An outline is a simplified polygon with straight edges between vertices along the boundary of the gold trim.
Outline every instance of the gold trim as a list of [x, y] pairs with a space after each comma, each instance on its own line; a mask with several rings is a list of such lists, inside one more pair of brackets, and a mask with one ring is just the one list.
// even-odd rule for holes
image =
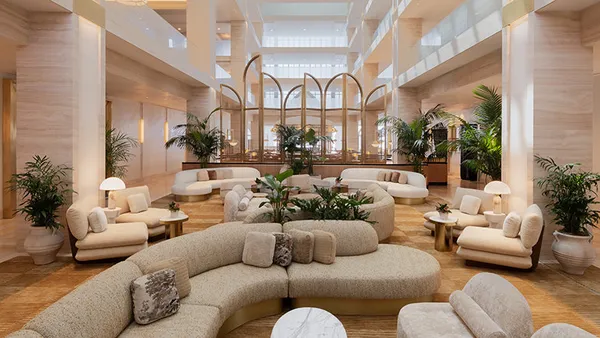
[[102, 28], [105, 28], [106, 22], [106, 18], [105, 9], [103, 6], [92, 0], [73, 0], [73, 12], [79, 16], [93, 23]]
[[250, 305], [236, 311], [224, 322], [219, 331], [218, 337], [223, 337], [228, 333], [250, 321], [265, 317], [279, 314], [283, 312], [283, 300], [278, 298], [279, 299], [273, 299]]
[[502, 18], [503, 28], [513, 23], [522, 17], [533, 11], [534, 11], [534, 0], [515, 0], [505, 5], [502, 9]]
[[2, 99], [0, 102], [0, 108], [2, 112], [2, 185], [1, 183], [3, 197], [2, 204], [2, 215], [4, 219], [10, 219], [14, 218], [14, 212], [16, 208], [16, 191], [8, 189], [8, 182], [12, 175], [16, 173], [16, 85], [13, 79], [2, 79]]
[[205, 201], [209, 199], [211, 195], [212, 194], [209, 194], [205, 195], [174, 195], [175, 199], [175, 201], [180, 202], [194, 202]]
[[424, 204], [425, 202], [425, 198], [410, 198], [394, 197], [395, 203], [396, 204], [409, 205], [413, 205]]
[[333, 314], [340, 315], [360, 315], [367, 316], [392, 315], [396, 316], [402, 307], [411, 303], [426, 302], [431, 302], [433, 299], [433, 295], [415, 298], [399, 299], [358, 299], [336, 298], [295, 298], [291, 299], [293, 308], [306, 307], [314, 307], [323, 309]]

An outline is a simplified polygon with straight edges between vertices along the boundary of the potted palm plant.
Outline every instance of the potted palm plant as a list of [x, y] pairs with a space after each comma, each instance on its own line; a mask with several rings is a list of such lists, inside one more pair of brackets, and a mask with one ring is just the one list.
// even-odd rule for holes
[[211, 158], [217, 155], [219, 150], [224, 146], [225, 137], [219, 128], [210, 128], [209, 125], [210, 116], [222, 108], [216, 108], [205, 118], [201, 120], [196, 116], [192, 114], [187, 113], [187, 123], [178, 125], [173, 128], [174, 131], [179, 132], [179, 135], [170, 138], [165, 145], [167, 149], [173, 146], [180, 148], [189, 150], [197, 158], [200, 163], [201, 168], [206, 168]]
[[25, 216], [25, 220], [31, 223], [30, 232], [26, 238], [24, 244], [25, 251], [33, 258], [35, 264], [39, 265], [48, 264], [56, 260], [56, 255], [62, 246], [64, 237], [60, 229], [63, 225], [59, 221], [58, 211], [68, 200], [68, 194], [75, 192], [70, 188], [71, 183], [68, 179], [68, 174], [73, 169], [64, 165], [53, 165], [49, 158], [35, 155], [33, 160], [25, 163], [24, 172], [12, 175], [10, 182], [10, 189], [20, 191], [22, 195], [22, 200], [15, 212]]
[[301, 154], [302, 150], [302, 145], [304, 138], [304, 132], [303, 130], [292, 125], [284, 125], [280, 124], [275, 127], [279, 142], [280, 149], [284, 154], [286, 158], [285, 159], [293, 170], [293, 174], [299, 174], [304, 168], [304, 164], [302, 160], [296, 157], [296, 153]]
[[289, 213], [294, 213], [295, 209], [288, 207], [289, 199], [289, 195], [292, 188], [283, 184], [283, 181], [293, 175], [293, 169], [289, 169], [275, 176], [268, 174], [265, 175], [264, 180], [257, 178], [256, 183], [258, 187], [267, 192], [267, 197], [268, 201], [262, 202], [259, 207], [262, 207], [267, 204], [270, 204], [272, 211], [271, 216], [273, 222], [283, 224], [287, 219]]
[[105, 141], [106, 144], [105, 149], [105, 169], [106, 177], [115, 177], [124, 178], [127, 173], [127, 163], [134, 155], [131, 149], [138, 147], [139, 144], [137, 140], [114, 128], [106, 130]]
[[553, 233], [555, 238], [552, 248], [554, 255], [564, 271], [571, 274], [582, 275], [586, 269], [594, 263], [596, 256], [596, 252], [591, 242], [593, 237], [590, 228], [595, 226], [600, 219], [600, 212], [591, 208], [596, 203], [598, 183], [600, 182], [600, 175], [579, 169], [580, 163], [574, 163], [559, 165], [550, 157], [545, 158], [536, 155], [535, 159], [537, 164], [548, 173], [546, 177], [536, 179], [543, 195], [550, 200], [546, 206], [554, 216], [554, 221], [561, 228]]

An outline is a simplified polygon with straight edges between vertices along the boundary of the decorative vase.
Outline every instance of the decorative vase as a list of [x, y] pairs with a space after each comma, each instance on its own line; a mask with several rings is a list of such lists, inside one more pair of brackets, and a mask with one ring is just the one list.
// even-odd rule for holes
[[555, 240], [552, 245], [552, 250], [555, 257], [561, 266], [562, 270], [570, 274], [578, 275], [582, 275], [587, 268], [593, 264], [596, 258], [596, 252], [591, 242], [592, 240], [592, 236], [577, 236], [554, 231]]
[[439, 214], [440, 219], [445, 220], [447, 220], [449, 215], [449, 213], [442, 212], [438, 212]]
[[43, 227], [37, 227], [31, 226], [29, 235], [25, 238], [24, 245], [24, 249], [32, 258], [36, 265], [43, 265], [51, 263], [56, 260], [56, 256], [63, 244], [64, 240], [64, 234], [59, 230], [54, 230]]
[[171, 211], [170, 218], [175, 218], [179, 217], [179, 210], [175, 211]]

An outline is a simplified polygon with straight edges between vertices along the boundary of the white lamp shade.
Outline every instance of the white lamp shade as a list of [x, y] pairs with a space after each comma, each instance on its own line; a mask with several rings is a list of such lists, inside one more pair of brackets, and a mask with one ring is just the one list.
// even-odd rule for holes
[[99, 190], [100, 189], [101, 190], [107, 191], [122, 190], [126, 188], [125, 183], [119, 178], [115, 177], [111, 177], [106, 179], [100, 184]]
[[511, 193], [509, 186], [503, 182], [499, 181], [493, 181], [489, 183], [484, 187], [484, 192], [491, 194], [498, 195], [507, 195]]

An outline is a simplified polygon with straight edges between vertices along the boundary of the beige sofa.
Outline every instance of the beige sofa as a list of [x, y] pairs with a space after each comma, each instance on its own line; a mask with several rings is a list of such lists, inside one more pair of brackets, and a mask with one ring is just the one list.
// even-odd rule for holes
[[138, 222], [115, 224], [108, 224], [105, 231], [98, 233], [90, 231], [88, 216], [93, 206], [87, 205], [83, 202], [79, 202], [70, 206], [66, 213], [67, 227], [69, 232], [71, 251], [74, 259], [78, 262], [124, 257], [127, 257], [141, 250], [147, 248], [148, 232], [146, 224]]
[[[172, 187], [172, 193], [177, 201], [198, 201], [208, 199], [211, 194], [215, 193], [219, 193], [223, 199], [227, 193], [234, 185], [241, 184], [248, 188], [255, 182], [256, 178], [260, 178], [260, 173], [257, 169], [249, 167], [232, 167], [230, 168], [214, 168], [187, 170], [180, 172], [176, 174], [174, 183]], [[219, 179], [206, 181], [198, 181], [198, 171], [215, 170]]]
[[[246, 189], [243, 185], [235, 185], [233, 189], [226, 194], [224, 201], [224, 222], [229, 222], [242, 221], [249, 215], [259, 209], [261, 203], [269, 201], [265, 198], [252, 197], [246, 210], [239, 210], [239, 205], [244, 194], [250, 189]], [[270, 208], [264, 205], [263, 210], [266, 212], [270, 212]]]
[[[472, 226], [477, 227], [488, 227], [489, 223], [483, 214], [484, 212], [493, 210], [493, 195], [486, 193], [482, 190], [457, 187], [450, 207], [451, 211], [451, 216], [458, 219], [457, 223], [453, 228], [453, 236], [458, 237], [466, 227]], [[470, 195], [481, 199], [481, 205], [477, 215], [472, 215], [464, 213], [459, 210], [462, 199], [466, 195]], [[432, 236], [436, 226], [430, 221], [430, 217], [439, 215], [438, 211], [432, 211], [424, 214], [425, 221], [423, 226], [431, 231]]]
[[[115, 265], [83, 284], [36, 316], [19, 331], [8, 336], [25, 338], [114, 337], [189, 337], [212, 338], [225, 333], [246, 322], [262, 317], [281, 313], [283, 300], [289, 298], [294, 306], [314, 305], [337, 313], [362, 314], [394, 314], [407, 303], [432, 299], [432, 295], [440, 286], [440, 266], [435, 258], [420, 250], [394, 245], [377, 244], [377, 235], [369, 224], [359, 221], [338, 223], [303, 221], [287, 223], [283, 228], [280, 224], [253, 224], [227, 223], [165, 241], [152, 246]], [[334, 232], [337, 238], [337, 255], [335, 263], [328, 265], [318, 263], [304, 264], [293, 263], [287, 269], [276, 265], [264, 269], [241, 264], [246, 234], [251, 231], [270, 232], [288, 231], [293, 228], [318, 229]], [[181, 257], [186, 260], [192, 286], [190, 295], [182, 299], [180, 309], [175, 315], [144, 326], [133, 323], [130, 283], [145, 273], [152, 263], [172, 257]]]
[[531, 271], [535, 270], [537, 266], [541, 249], [544, 222], [542, 211], [537, 205], [533, 204], [523, 213], [520, 234], [515, 238], [505, 237], [502, 229], [471, 227], [465, 228], [457, 241], [458, 246], [457, 255], [467, 260], [467, 264], [473, 264], [473, 262], [480, 262], [490, 264], [506, 266], [519, 269], [527, 269]]
[[114, 191], [113, 195], [115, 199], [115, 206], [121, 208], [120, 214], [116, 219], [116, 223], [123, 223], [142, 222], [146, 224], [149, 237], [161, 235], [165, 233], [165, 226], [160, 224], [160, 218], [166, 217], [170, 217], [170, 211], [167, 209], [155, 208], [149, 207], [146, 211], [135, 213], [130, 212], [129, 203], [128, 205], [127, 197], [134, 194], [142, 194], [145, 196], [148, 206], [150, 206], [152, 201], [151, 201], [149, 189], [147, 186], [141, 186], [139, 187], [133, 187], [118, 191]]

